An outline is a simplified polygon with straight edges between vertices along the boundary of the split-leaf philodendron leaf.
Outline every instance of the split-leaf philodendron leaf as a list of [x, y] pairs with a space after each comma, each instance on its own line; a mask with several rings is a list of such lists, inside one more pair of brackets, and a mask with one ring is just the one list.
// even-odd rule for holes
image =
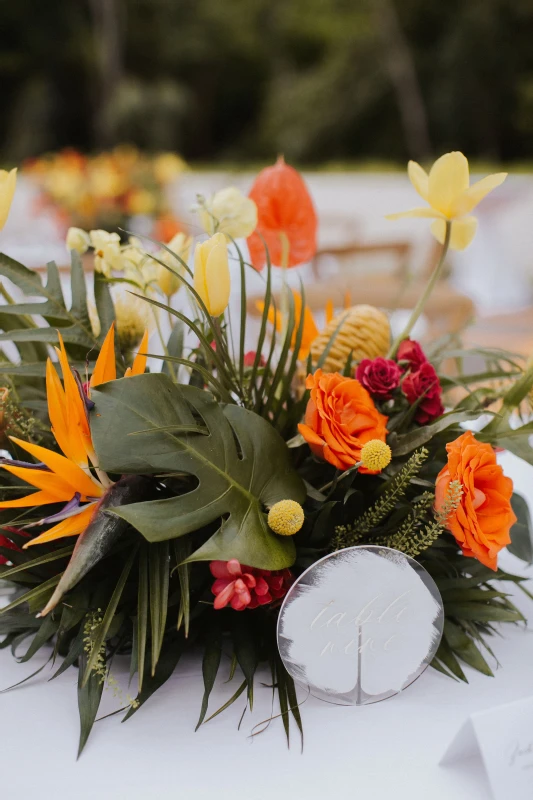
[[164, 374], [149, 374], [102, 384], [91, 394], [96, 405], [91, 418], [92, 435], [101, 468], [112, 473], [158, 474], [187, 473], [198, 478], [198, 484], [191, 492], [175, 497], [131, 504], [112, 510], [130, 523], [151, 543], [183, 536], [219, 519], [222, 523], [215, 534], [189, 557], [189, 561], [238, 559], [242, 564], [273, 570], [290, 566], [294, 562], [295, 550], [291, 537], [276, 536], [267, 525], [265, 509], [282, 499], [305, 500], [305, 486], [291, 465], [289, 451], [281, 437], [267, 421], [252, 412], [233, 405], [220, 406], [209, 393], [190, 386], [176, 385]]

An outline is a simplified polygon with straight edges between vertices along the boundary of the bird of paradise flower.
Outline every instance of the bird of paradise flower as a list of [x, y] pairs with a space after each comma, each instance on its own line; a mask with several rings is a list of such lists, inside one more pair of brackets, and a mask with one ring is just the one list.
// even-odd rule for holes
[[[37, 507], [60, 503], [67, 503], [59, 512], [44, 517], [30, 526], [55, 523], [47, 531], [28, 542], [25, 547], [46, 543], [60, 538], [78, 535], [85, 530], [98, 508], [102, 498], [112, 482], [106, 473], [99, 469], [92, 441], [89, 422], [89, 411], [92, 406], [90, 395], [91, 389], [105, 382], [116, 379], [116, 368], [113, 324], [107, 333], [88, 386], [84, 388], [77, 374], [70, 367], [63, 340], [59, 331], [59, 348], [55, 348], [62, 369], [63, 384], [51, 359], [47, 360], [46, 381], [48, 409], [52, 432], [62, 453], [12, 437], [12, 441], [35, 458], [38, 464], [3, 459], [0, 466], [39, 490], [24, 497], [0, 503], [0, 509]], [[148, 334], [146, 330], [132, 366], [126, 370], [125, 377], [144, 373], [146, 367]]]

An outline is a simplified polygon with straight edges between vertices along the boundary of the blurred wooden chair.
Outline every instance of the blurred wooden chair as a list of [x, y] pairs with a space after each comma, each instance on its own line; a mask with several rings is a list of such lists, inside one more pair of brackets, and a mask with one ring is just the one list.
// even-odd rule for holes
[[[412, 250], [411, 242], [405, 241], [383, 243], [353, 244], [326, 248], [318, 252], [315, 261], [326, 254], [339, 259], [341, 266], [339, 273], [325, 279], [320, 276], [320, 269], [312, 269], [317, 281], [305, 287], [307, 305], [314, 312], [323, 310], [327, 300], [331, 300], [336, 309], [344, 308], [345, 298], [349, 296], [351, 304], [368, 304], [391, 311], [414, 308], [424, 289], [428, 278], [431, 273], [440, 254], [440, 246], [436, 241], [431, 247], [421, 271], [410, 281], [408, 271], [408, 265]], [[473, 318], [475, 309], [472, 299], [460, 294], [445, 278], [438, 283], [424, 309], [424, 314], [428, 322], [428, 338], [434, 339], [444, 334], [458, 332]], [[354, 268], [354, 264], [365, 256], [376, 254], [392, 256], [392, 269], [382, 272], [362, 272]], [[264, 298], [251, 295], [248, 299], [248, 312], [256, 318], [259, 314], [257, 303]], [[279, 303], [279, 292], [274, 298]]]

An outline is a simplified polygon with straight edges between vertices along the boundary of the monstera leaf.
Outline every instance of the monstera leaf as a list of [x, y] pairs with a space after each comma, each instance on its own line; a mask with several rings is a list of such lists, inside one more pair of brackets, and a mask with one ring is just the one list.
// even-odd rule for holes
[[217, 532], [190, 557], [189, 561], [236, 558], [243, 564], [271, 570], [285, 568], [293, 563], [296, 554], [291, 538], [276, 536], [267, 526], [265, 508], [285, 498], [304, 502], [305, 486], [291, 465], [289, 452], [283, 440], [269, 423], [254, 413], [233, 405], [219, 405], [209, 393], [190, 386], [175, 385], [165, 374], [151, 374], [105, 383], [91, 394], [96, 406], [92, 415], [91, 428], [100, 467], [108, 472], [146, 474], [186, 473], [197, 478], [198, 486], [182, 496], [131, 504], [112, 511], [128, 521], [152, 542], [183, 536], [219, 519], [221, 523]]

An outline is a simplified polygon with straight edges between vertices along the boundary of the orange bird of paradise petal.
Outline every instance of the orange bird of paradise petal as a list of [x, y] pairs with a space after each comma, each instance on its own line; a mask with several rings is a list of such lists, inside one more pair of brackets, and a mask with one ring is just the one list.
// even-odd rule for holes
[[[56, 523], [44, 533], [26, 543], [27, 547], [82, 533], [86, 528], [111, 482], [103, 472], [97, 472], [101, 480], [90, 470], [89, 460], [94, 464], [95, 458], [86, 403], [82, 388], [72, 372], [61, 335], [58, 331], [59, 345], [56, 349], [63, 376], [62, 382], [52, 361], [48, 359], [46, 373], [47, 401], [52, 432], [62, 453], [12, 437], [12, 441], [35, 458], [37, 463], [12, 462], [7, 459], [0, 466], [38, 490], [24, 497], [0, 503], [0, 509], [37, 507], [52, 504], [67, 503], [63, 510], [41, 520], [36, 524]], [[91, 382], [92, 387], [116, 378], [116, 367], [114, 343], [114, 324], [106, 336], [96, 363]], [[139, 352], [126, 375], [142, 374], [146, 367], [147, 332], [145, 332]]]
[[[301, 343], [298, 356], [299, 360], [304, 360], [308, 357], [311, 345], [315, 338], [320, 334], [312, 312], [306, 304], [303, 308], [304, 319]], [[291, 342], [291, 348], [295, 349], [297, 337], [302, 315], [302, 296], [298, 291], [292, 290], [294, 302], [294, 310], [295, 324]], [[268, 312], [268, 321], [275, 326], [278, 332], [283, 331], [283, 321], [281, 312], [276, 313], [275, 308], [271, 305]], [[261, 314], [264, 312], [265, 303], [261, 301], [257, 303], [257, 307]], [[328, 305], [331, 301], [326, 304], [326, 316]]]

